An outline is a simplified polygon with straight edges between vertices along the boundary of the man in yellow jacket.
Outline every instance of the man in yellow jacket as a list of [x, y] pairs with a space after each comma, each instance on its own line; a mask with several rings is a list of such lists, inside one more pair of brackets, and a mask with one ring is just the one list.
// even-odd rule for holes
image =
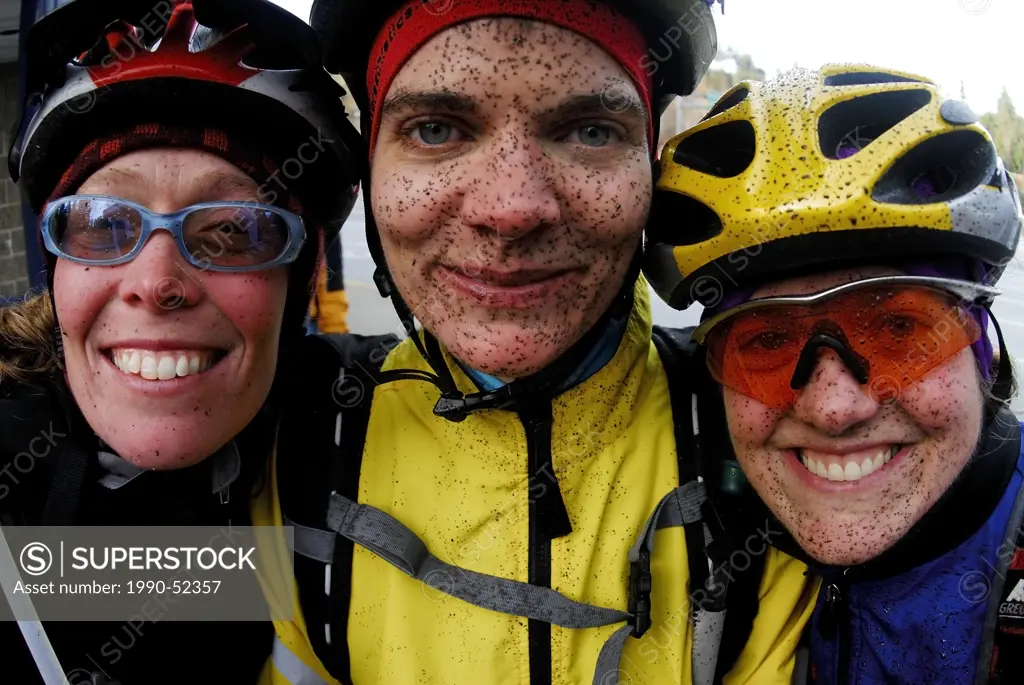
[[[816, 588], [804, 565], [770, 548], [771, 525], [742, 520], [695, 457], [700, 430], [690, 413], [692, 386], [682, 336], [652, 325], [647, 282], [639, 275], [639, 256], [651, 206], [658, 110], [668, 96], [691, 93], [716, 52], [715, 31], [707, 1], [473, 0], [316, 0], [310, 22], [322, 38], [328, 70], [342, 72], [359, 105], [372, 173], [364, 182], [368, 245], [378, 267], [375, 280], [408, 327], [406, 340], [339, 336], [302, 364], [319, 372], [279, 425], [274, 477], [253, 515], [257, 523], [295, 526], [295, 620], [276, 622], [277, 640], [261, 685], [328, 683], [549, 685], [633, 683], [788, 684]], [[670, 227], [685, 241], [686, 216]], [[332, 354], [338, 373], [320, 374]]]

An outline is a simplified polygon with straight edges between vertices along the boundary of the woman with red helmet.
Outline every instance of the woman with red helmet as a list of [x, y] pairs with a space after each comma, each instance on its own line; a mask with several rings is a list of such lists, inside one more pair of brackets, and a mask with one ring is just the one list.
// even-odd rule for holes
[[[275, 477], [281, 497], [264, 511], [264, 523], [296, 523], [297, 619], [277, 622], [274, 666], [264, 683], [517, 683], [788, 683], [811, 592], [803, 565], [766, 547], [767, 531], [737, 540], [710, 509], [690, 447], [696, 436], [675, 430], [691, 399], [687, 376], [671, 359], [680, 352], [670, 333], [652, 326], [647, 284], [639, 276], [639, 251], [651, 199], [658, 113], [671, 96], [692, 92], [715, 54], [714, 23], [706, 0], [611, 1], [571, 0], [317, 0], [310, 21], [322, 39], [328, 69], [343, 75], [356, 100], [371, 164], [363, 185], [367, 233], [381, 293], [391, 298], [410, 335], [404, 342], [347, 339], [347, 361], [324, 388], [309, 387], [303, 421], [283, 425]], [[316, 445], [335, 447], [335, 455], [319, 467], [296, 446], [317, 412], [326, 419]], [[733, 613], [730, 602], [746, 593], [763, 599], [758, 615]]]
[[[277, 417], [318, 362], [318, 341], [305, 335], [304, 322], [323, 250], [336, 235], [355, 202], [362, 145], [341, 104], [341, 89], [322, 68], [309, 25], [268, 2], [100, 2], [72, 0], [37, 20], [27, 38], [27, 103], [10, 152], [10, 170], [40, 222], [40, 239], [46, 247], [48, 290], [0, 313], [0, 519], [7, 526], [42, 525], [249, 526], [252, 496], [262, 488]], [[271, 623], [182, 622], [150, 610], [144, 620], [112, 623], [44, 623], [29, 655], [11, 621], [2, 628], [3, 682], [40, 683], [32, 658], [51, 652], [70, 683], [91, 682], [94, 674], [123, 683], [254, 683], [271, 653]], [[45, 452], [31, 452], [41, 434], [54, 438]]]

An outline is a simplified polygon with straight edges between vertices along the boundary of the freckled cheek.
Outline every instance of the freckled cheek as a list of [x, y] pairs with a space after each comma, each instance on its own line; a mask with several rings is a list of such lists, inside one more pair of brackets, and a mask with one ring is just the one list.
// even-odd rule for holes
[[59, 262], [54, 276], [54, 300], [62, 332], [72, 341], [80, 341], [89, 334], [92, 326], [114, 294], [116, 285], [115, 281], [105, 276], [110, 275], [97, 267], [87, 272], [78, 265], [68, 264]]
[[980, 419], [983, 399], [977, 374], [973, 353], [968, 349], [915, 383], [904, 393], [903, 408], [921, 425], [930, 429], [940, 431], [958, 430], [970, 428]]
[[765, 470], [767, 466], [762, 456], [765, 444], [772, 434], [777, 421], [777, 413], [766, 406], [726, 388], [724, 397], [729, 431], [737, 457], [745, 471], [758, 472]]
[[627, 168], [612, 174], [597, 173], [588, 175], [565, 174], [560, 193], [565, 200], [568, 211], [574, 215], [568, 223], [578, 225], [588, 225], [609, 242], [618, 242], [636, 237], [645, 224], [650, 210], [651, 184], [650, 166], [631, 164]]
[[273, 339], [277, 337], [286, 299], [287, 279], [283, 274], [246, 276], [240, 279], [237, 274], [223, 274], [234, 278], [208, 279], [205, 285], [208, 296], [219, 310], [227, 317], [244, 338], [255, 340]]
[[456, 184], [451, 175], [422, 170], [415, 170], [410, 173], [383, 174], [373, 180], [372, 205], [373, 215], [384, 240], [390, 242], [413, 242], [425, 239], [446, 221], [456, 205]]

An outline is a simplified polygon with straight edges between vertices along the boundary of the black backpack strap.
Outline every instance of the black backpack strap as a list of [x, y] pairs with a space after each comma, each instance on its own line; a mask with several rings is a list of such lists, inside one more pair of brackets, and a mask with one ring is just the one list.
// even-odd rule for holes
[[[76, 524], [85, 493], [90, 481], [96, 477], [97, 463], [96, 450], [98, 446], [94, 433], [82, 416], [69, 389], [60, 384], [54, 384], [53, 388], [62, 413], [66, 419], [68, 435], [56, 446], [56, 458], [52, 471], [53, 475], [39, 525], [56, 526], [67, 526]], [[91, 441], [86, 438], [92, 436]]]
[[[652, 337], [667, 377], [672, 411], [680, 485], [703, 478], [701, 466], [697, 457], [699, 453], [699, 426], [694, 426], [692, 408], [694, 385], [689, 381], [692, 377], [690, 372], [694, 347], [690, 341], [687, 330], [667, 329], [655, 325]], [[690, 563], [690, 580], [692, 588], [707, 588], [710, 577], [707, 560], [703, 522], [685, 526], [687, 552]]]
[[[311, 355], [305, 366], [316, 370], [316, 378], [311, 385], [303, 385], [283, 414], [280, 440], [282, 454], [293, 456], [278, 461], [278, 478], [285, 524], [295, 526], [295, 572], [302, 610], [313, 651], [330, 674], [342, 683], [351, 682], [347, 635], [353, 544], [327, 527], [327, 513], [333, 491], [357, 502], [363, 451], [372, 400], [375, 374], [399, 341], [396, 336], [364, 336], [349, 334], [308, 335], [304, 354]], [[337, 373], [325, 372], [333, 367]]]
[[768, 546], [754, 519], [744, 514], [746, 510], [735, 506], [734, 497], [716, 491], [723, 465], [719, 462], [724, 455], [731, 454], [731, 446], [713, 381], [705, 370], [703, 354], [689, 336], [693, 329], [672, 329], [654, 326], [653, 338], [667, 376], [671, 400], [681, 483], [686, 479], [700, 479], [707, 485], [708, 497], [703, 506], [703, 524], [711, 531], [712, 543], [705, 546], [703, 532], [687, 528], [686, 533], [691, 583], [691, 599], [696, 608], [709, 612], [726, 611], [726, 618], [719, 643], [713, 683], [720, 684], [735, 664], [750, 636], [753, 620], [758, 611], [760, 584], [763, 576]]
[[810, 620], [801, 634], [796, 650], [794, 667], [791, 679], [790, 685], [813, 685], [811, 679], [810, 646], [810, 638], [811, 624]]

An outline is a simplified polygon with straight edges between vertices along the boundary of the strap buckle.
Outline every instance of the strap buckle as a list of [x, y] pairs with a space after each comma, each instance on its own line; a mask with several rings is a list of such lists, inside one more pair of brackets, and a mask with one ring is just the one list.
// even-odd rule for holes
[[729, 573], [731, 555], [735, 547], [731, 544], [732, 540], [710, 497], [701, 504], [702, 522], [711, 534], [711, 540], [704, 548], [706, 557], [710, 560], [710, 568], [704, 583], [703, 599], [697, 603], [699, 609], [708, 612], [720, 612], [726, 610], [726, 598], [732, 577]]
[[468, 418], [469, 411], [467, 398], [461, 393], [457, 392], [443, 393], [433, 408], [434, 415], [448, 420], [454, 422], [461, 422]]
[[510, 407], [514, 400], [509, 384], [495, 391], [481, 392], [466, 394], [456, 391], [443, 393], [437, 402], [433, 410], [434, 415], [455, 422], [464, 421], [473, 411], [504, 409]]
[[650, 551], [640, 548], [638, 561], [630, 563], [630, 573], [628, 595], [628, 612], [632, 618], [632, 630], [631, 635], [636, 638], [643, 636], [652, 625], [651, 612], [651, 593], [653, 582], [650, 561]]

